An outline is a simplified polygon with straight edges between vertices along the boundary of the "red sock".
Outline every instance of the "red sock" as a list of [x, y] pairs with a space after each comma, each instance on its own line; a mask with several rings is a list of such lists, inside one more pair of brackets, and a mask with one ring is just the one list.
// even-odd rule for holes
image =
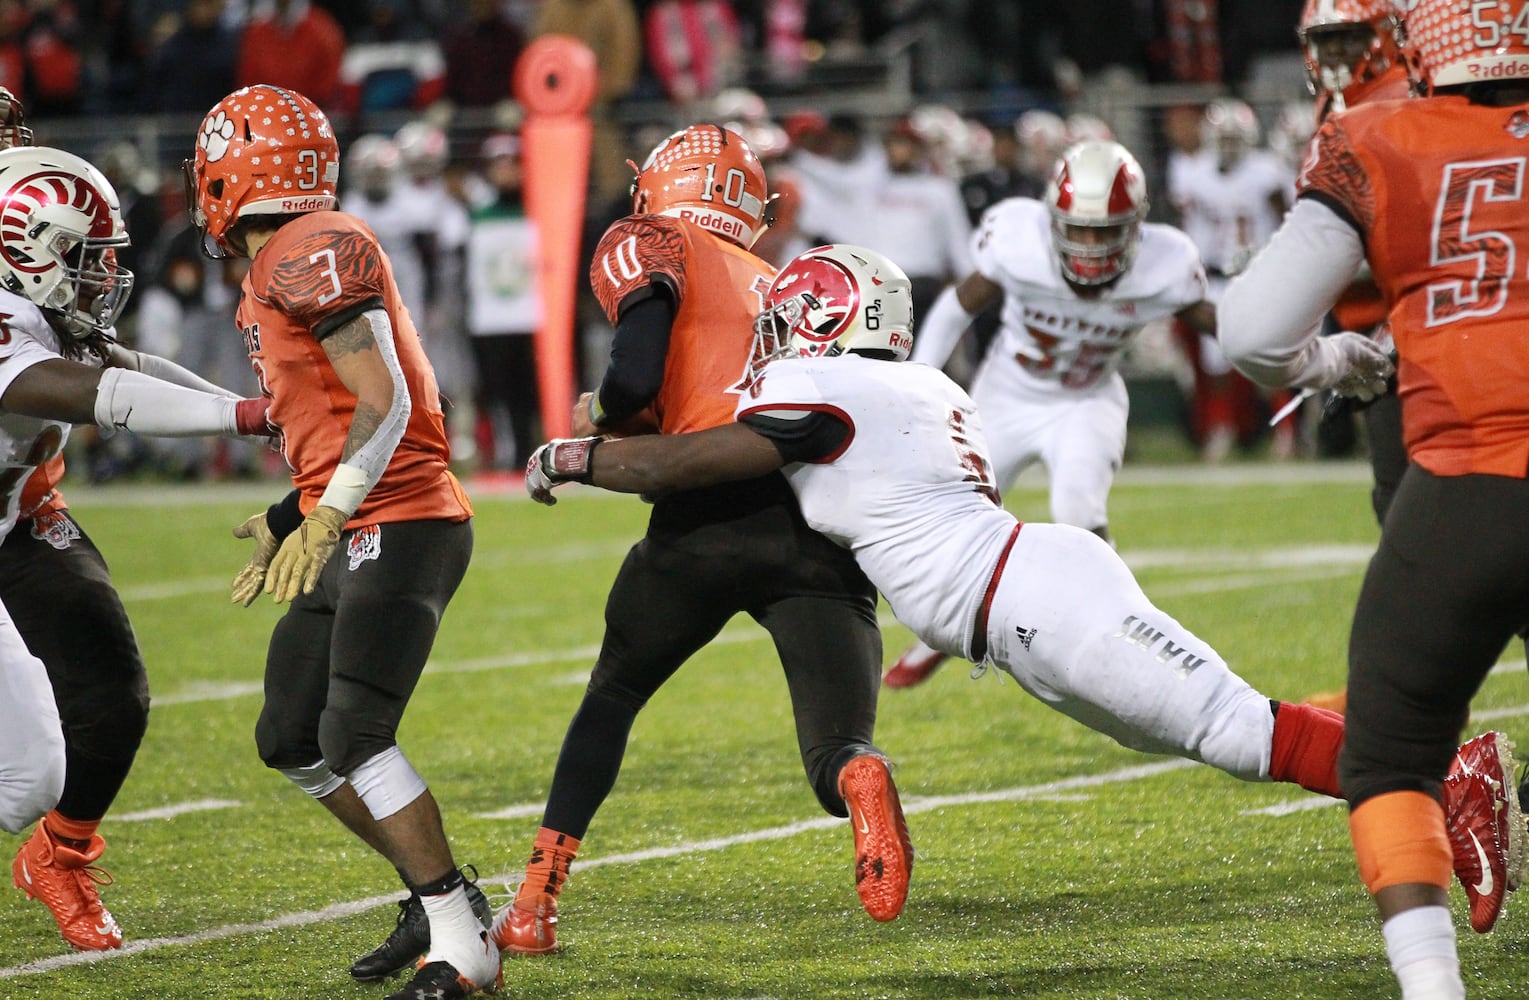
[[1310, 705], [1278, 702], [1271, 745], [1270, 775], [1273, 780], [1293, 782], [1310, 791], [1341, 799], [1343, 794], [1338, 781], [1337, 760], [1344, 736], [1344, 718], [1339, 714]]
[[523, 899], [544, 892], [556, 897], [569, 875], [569, 870], [581, 841], [543, 826], [538, 832], [526, 870], [526, 876], [517, 893], [517, 899]]

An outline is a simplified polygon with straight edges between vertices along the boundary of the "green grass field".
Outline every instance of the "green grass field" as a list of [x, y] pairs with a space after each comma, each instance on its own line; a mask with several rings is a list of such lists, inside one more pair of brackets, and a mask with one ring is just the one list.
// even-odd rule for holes
[[[1396, 995], [1370, 902], [1355, 874], [1343, 809], [1288, 786], [1244, 784], [1206, 768], [1130, 752], [1031, 701], [1016, 685], [953, 663], [922, 688], [885, 693], [877, 740], [893, 757], [919, 859], [902, 918], [877, 925], [858, 906], [847, 823], [821, 814], [801, 774], [784, 686], [764, 632], [742, 618], [673, 679], [639, 719], [620, 783], [593, 825], [562, 901], [561, 956], [507, 964], [507, 997], [884, 998], [1378, 998]], [[386, 988], [353, 984], [345, 969], [391, 928], [400, 891], [390, 867], [347, 836], [327, 813], [258, 762], [252, 741], [266, 637], [278, 611], [264, 600], [248, 611], [228, 604], [227, 584], [248, 553], [228, 530], [281, 487], [71, 489], [76, 515], [109, 558], [148, 659], [156, 705], [136, 768], [103, 828], [115, 884], [103, 893], [129, 939], [120, 955], [71, 956], [42, 906], [0, 885], [0, 998], [381, 998]], [[479, 494], [475, 562], [447, 617], [430, 667], [405, 719], [400, 741], [439, 798], [459, 862], [475, 863], [492, 895], [522, 868], [559, 746], [600, 638], [604, 595], [625, 548], [640, 535], [647, 510], [637, 499], [580, 491], [550, 511], [515, 497]], [[1243, 676], [1270, 695], [1295, 697], [1342, 684], [1348, 621], [1366, 557], [1376, 541], [1363, 466], [1242, 466], [1221, 470], [1128, 467], [1111, 500], [1119, 548], [1155, 601], [1214, 644]], [[1472, 934], [1458, 886], [1454, 898], [1464, 976], [1473, 999], [1529, 995], [1529, 899], [1512, 898], [1495, 934]], [[1473, 726], [1529, 738], [1529, 680], [1516, 645], [1478, 698]], [[1027, 485], [1008, 500], [1020, 517], [1045, 518], [1044, 494]], [[887, 619], [887, 659], [899, 652], [909, 633]], [[0, 836], [7, 862], [19, 839]]]

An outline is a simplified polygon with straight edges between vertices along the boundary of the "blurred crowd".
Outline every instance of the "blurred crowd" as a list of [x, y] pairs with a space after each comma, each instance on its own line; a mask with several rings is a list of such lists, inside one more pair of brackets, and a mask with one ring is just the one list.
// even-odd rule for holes
[[[0, 82], [22, 95], [45, 143], [78, 115], [100, 112], [198, 117], [232, 87], [255, 81], [293, 87], [327, 107], [341, 132], [343, 208], [367, 220], [388, 250], [447, 397], [456, 458], [477, 471], [516, 471], [540, 436], [532, 333], [539, 324], [535, 228], [525, 217], [521, 191], [519, 124], [510, 69], [527, 42], [546, 34], [574, 34], [593, 48], [600, 71], [584, 253], [610, 222], [629, 211], [630, 166], [669, 132], [694, 120], [727, 123], [745, 134], [767, 165], [776, 221], [757, 249], [779, 262], [818, 242], [850, 242], [883, 249], [912, 276], [917, 309], [971, 270], [970, 234], [985, 208], [1006, 197], [1040, 197], [1058, 152], [1079, 138], [1115, 137], [1136, 151], [1148, 170], [1153, 218], [1193, 227], [1193, 206], [1173, 182], [1206, 145], [1206, 101], [1115, 105], [1101, 117], [1096, 95], [1162, 81], [1231, 91], [1271, 74], [1288, 84], [1289, 107], [1263, 106], [1240, 140], [1249, 152], [1289, 165], [1311, 131], [1310, 103], [1302, 98], [1294, 30], [1300, 0], [1146, 0], [1048, 5], [1019, 0], [137, 0], [0, 0]], [[117, 184], [133, 241], [139, 286], [122, 335], [239, 391], [254, 389], [231, 319], [240, 277], [238, 262], [204, 260], [188, 225], [176, 166], [183, 152], [116, 139], [85, 150]], [[1245, 390], [1233, 405], [1201, 399], [1215, 384], [1191, 332], [1170, 329], [1142, 339], [1142, 368], [1175, 374], [1184, 392], [1183, 427], [1208, 458], [1264, 445], [1266, 409]], [[124, 435], [93, 445], [90, 466], [98, 480], [149, 467], [179, 477], [260, 474], [272, 457], [225, 442], [144, 443]], [[882, 57], [899, 46], [915, 55], [912, 98], [868, 112], [816, 111], [803, 90], [829, 66], [863, 66], [873, 87]], [[583, 288], [577, 342], [581, 386], [598, 377], [610, 330]], [[950, 363], [958, 378], [978, 357], [997, 319], [979, 316], [976, 333]], [[1291, 438], [1274, 442], [1283, 455], [1312, 445]], [[1224, 250], [1201, 247], [1212, 269]]]
[[788, 86], [806, 79], [814, 64], [865, 57], [885, 45], [921, 41], [917, 84], [927, 89], [1021, 91], [1029, 96], [1077, 89], [1101, 73], [1123, 73], [1148, 81], [1240, 82], [1256, 72], [1261, 57], [1288, 48], [1299, 0], [1083, 0], [1060, 4], [1023, 0], [0, 0], [0, 79], [38, 115], [111, 112], [204, 111], [233, 86], [249, 82], [288, 82], [326, 107], [449, 99], [463, 106], [486, 106], [508, 97], [508, 68], [524, 40], [552, 29], [584, 37], [597, 49], [611, 78], [604, 97], [692, 101], [739, 82]]

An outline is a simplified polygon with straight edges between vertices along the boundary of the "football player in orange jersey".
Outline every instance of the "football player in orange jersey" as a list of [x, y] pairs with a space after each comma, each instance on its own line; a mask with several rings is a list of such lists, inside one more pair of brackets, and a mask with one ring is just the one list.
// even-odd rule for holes
[[[875, 592], [848, 552], [807, 527], [784, 478], [774, 471], [757, 479], [655, 497], [646, 537], [630, 550], [607, 599], [605, 637], [582, 704], [570, 724], [555, 770], [542, 822], [517, 899], [495, 918], [494, 934], [504, 951], [525, 956], [556, 950], [557, 897], [590, 821], [615, 783], [634, 719], [659, 687], [735, 615], [747, 612], [771, 634], [788, 681], [803, 764], [821, 806], [836, 817], [854, 812], [857, 886], [862, 903], [876, 920], [893, 920], [902, 910], [914, 856], [886, 758], [872, 744], [881, 657]], [[572, 425], [577, 437], [625, 431], [641, 421], [667, 435], [728, 424], [751, 370], [755, 320], [775, 269], [749, 251], [766, 225], [767, 179], [744, 137], [722, 126], [696, 125], [670, 135], [652, 151], [633, 180], [633, 214], [612, 224], [596, 247], [589, 274], [594, 291], [616, 330], [609, 364], [598, 391], [581, 396]]]
[[[1397, 19], [1392, 0], [1307, 0], [1298, 29], [1310, 90], [1316, 95], [1315, 120], [1319, 123], [1329, 115], [1369, 101], [1406, 99], [1410, 94], [1410, 82], [1396, 41]], [[1381, 524], [1408, 462], [1402, 438], [1400, 401], [1394, 393], [1387, 393], [1365, 404], [1339, 398], [1324, 405], [1323, 420], [1351, 420], [1350, 412], [1362, 409], [1368, 454], [1373, 473], [1372, 506]], [[1391, 336], [1384, 326], [1386, 305], [1366, 265], [1334, 306], [1331, 318], [1340, 330], [1360, 331], [1384, 344]], [[1346, 694], [1345, 690], [1320, 692], [1305, 699], [1311, 704], [1343, 712]]]
[[262, 588], [291, 607], [275, 626], [266, 660], [265, 701], [255, 732], [260, 755], [393, 864], [412, 893], [399, 919], [428, 934], [428, 948], [411, 981], [389, 1000], [448, 1000], [497, 987], [501, 964], [451, 853], [434, 797], [396, 743], [396, 729], [423, 670], [443, 612], [466, 571], [472, 547], [471, 505], [448, 467], [449, 450], [435, 378], [375, 236], [358, 218], [335, 211], [339, 148], [326, 115], [304, 96], [280, 87], [257, 85], [232, 92], [206, 115], [185, 169], [192, 215], [209, 256], [242, 255], [251, 259], [236, 317], [297, 489], [284, 502], [240, 525], [235, 534], [256, 539], [256, 555], [235, 580], [234, 601], [248, 604]]
[[1298, 179], [1298, 202], [1279, 233], [1222, 302], [1220, 317], [1229, 352], [1241, 369], [1260, 382], [1368, 393], [1382, 390], [1390, 364], [1384, 349], [1356, 333], [1316, 338], [1313, 330], [1366, 258], [1389, 307], [1409, 460], [1360, 591], [1349, 642], [1347, 732], [1339, 766], [1360, 873], [1376, 902], [1391, 963], [1406, 999], [1451, 1000], [1465, 995], [1446, 899], [1452, 858], [1508, 844], [1507, 865], [1486, 865], [1465, 886], [1478, 930], [1522, 876], [1524, 826], [1514, 790], [1496, 787], [1496, 804], [1452, 842], [1444, 828], [1439, 789], [1474, 780], [1488, 760], [1459, 758], [1452, 747], [1478, 690], [1507, 644], [1529, 620], [1529, 403], [1528, 281], [1521, 263], [1529, 241], [1529, 217], [1524, 205], [1529, 164], [1529, 0], [1510, 0], [1487, 8], [1448, 0], [1418, 0], [1403, 16], [1401, 47], [1419, 97], [1404, 101], [1367, 103], [1324, 121]]

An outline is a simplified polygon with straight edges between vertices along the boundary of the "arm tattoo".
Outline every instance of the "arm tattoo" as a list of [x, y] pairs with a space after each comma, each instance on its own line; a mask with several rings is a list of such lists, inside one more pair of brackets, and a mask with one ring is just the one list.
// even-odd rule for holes
[[364, 313], [334, 329], [322, 342], [325, 353], [332, 357], [358, 353], [364, 350], [374, 350], [376, 346], [375, 339], [369, 317]]
[[349, 461], [361, 447], [371, 440], [383, 423], [385, 415], [369, 404], [359, 401], [353, 413], [347, 438], [342, 452], [341, 461]]

